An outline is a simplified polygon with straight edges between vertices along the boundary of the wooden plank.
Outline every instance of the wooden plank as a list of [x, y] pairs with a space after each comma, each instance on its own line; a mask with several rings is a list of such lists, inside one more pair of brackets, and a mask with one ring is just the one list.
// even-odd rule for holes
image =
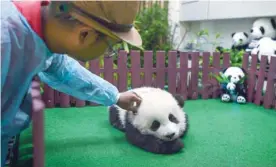
[[118, 86], [117, 86], [120, 92], [123, 92], [127, 90], [127, 82], [128, 80], [127, 75], [128, 71], [127, 66], [127, 52], [125, 51], [121, 51], [119, 52], [118, 61], [118, 78], [119, 76], [118, 82]]
[[104, 57], [104, 79], [109, 82], [113, 84], [114, 80], [113, 82], [113, 61], [112, 57]]
[[224, 53], [223, 56], [223, 67], [221, 68], [228, 68], [230, 65], [230, 54], [228, 53]]
[[145, 70], [144, 75], [144, 86], [152, 86], [152, 82], [153, 80], [152, 76], [153, 66], [153, 52], [151, 51], [145, 51], [144, 54], [144, 72]]
[[257, 55], [251, 55], [252, 59], [251, 65], [248, 73], [248, 92], [247, 90], [248, 98], [248, 102], [253, 102], [253, 98], [255, 87], [256, 82], [256, 78], [257, 62]]
[[[220, 73], [216, 70], [220, 70], [221, 69], [220, 66], [220, 53], [215, 52], [213, 56], [213, 68], [216, 69], [218, 69], [213, 71], [213, 73], [216, 75]], [[212, 94], [212, 98], [218, 98], [219, 96], [219, 91], [215, 90], [214, 90]], [[216, 87], [220, 84], [213, 78], [215, 86], [214, 84], [214, 87]]]
[[176, 68], [177, 52], [175, 51], [169, 51], [168, 54], [168, 91], [174, 95], [176, 94], [176, 75], [177, 71]]
[[275, 85], [276, 87], [276, 57], [271, 57], [271, 61], [269, 67], [268, 75], [267, 80], [267, 84], [266, 91], [264, 97], [264, 102], [263, 104], [265, 108], [273, 108], [273, 101], [275, 101], [275, 110], [276, 108], [276, 99], [275, 94], [276, 90]]
[[196, 99], [198, 99], [198, 83], [199, 73], [198, 75], [199, 69], [199, 52], [195, 52], [193, 53], [192, 54], [192, 61], [191, 80], [192, 86], [191, 84], [192, 88], [192, 94], [191, 98], [195, 100]]
[[156, 86], [159, 88], [164, 89], [165, 83], [165, 51], [158, 51], [156, 55]]
[[[95, 59], [90, 61], [89, 62], [89, 71], [90, 71], [94, 74], [100, 76], [100, 70], [99, 63], [99, 59]], [[93, 102], [89, 102], [89, 105], [94, 106], [99, 105]]]
[[54, 90], [54, 97], [55, 101], [54, 99], [55, 105], [56, 106], [60, 104], [60, 92], [56, 90]]
[[55, 107], [54, 96], [54, 90], [46, 84], [44, 84], [44, 88], [43, 99], [45, 103], [46, 107], [47, 108], [51, 108]]
[[188, 67], [188, 53], [186, 52], [180, 52], [180, 87], [181, 85], [180, 89], [180, 93], [186, 101], [187, 97], [188, 99], [187, 94], [188, 94], [187, 87], [188, 81], [187, 83]]
[[45, 157], [44, 134], [44, 113], [45, 105], [41, 97], [40, 91], [40, 87], [38, 82], [33, 81], [31, 85], [32, 108], [32, 127], [33, 153], [33, 162], [32, 166], [35, 167], [44, 167], [45, 165]]
[[249, 54], [247, 53], [246, 52], [243, 56], [242, 64], [242, 68], [246, 70], [248, 70], [249, 64]]
[[260, 105], [261, 101], [262, 94], [264, 82], [265, 74], [267, 60], [267, 56], [262, 56], [261, 59], [260, 68], [258, 73], [257, 88], [256, 86], [255, 98], [254, 102], [256, 105]]
[[134, 88], [140, 87], [141, 83], [140, 76], [141, 67], [140, 62], [140, 52], [138, 51], [132, 51], [130, 52], [131, 56], [131, 81], [132, 79], [131, 83], [133, 89]]
[[202, 98], [204, 99], [208, 99], [209, 95], [209, 86], [212, 86], [208, 84], [210, 83], [208, 83], [209, 77], [209, 67], [210, 57], [210, 53], [208, 52], [204, 52], [203, 55], [203, 60], [202, 75], [202, 83], [203, 87], [202, 92]]
[[[76, 105], [75, 103], [76, 107], [81, 107], [85, 106], [86, 102], [87, 101], [81, 100], [76, 98]], [[84, 62], [80, 62], [79, 60], [79, 62], [83, 67], [84, 69], [85, 67], [84, 68], [85, 64]]]
[[60, 107], [65, 108], [67, 108], [71, 106], [70, 103], [70, 96], [64, 93], [60, 92]]

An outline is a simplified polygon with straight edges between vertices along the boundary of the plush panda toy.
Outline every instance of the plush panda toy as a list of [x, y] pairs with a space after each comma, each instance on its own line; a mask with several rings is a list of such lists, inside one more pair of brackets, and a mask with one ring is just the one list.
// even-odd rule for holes
[[274, 18], [260, 18], [256, 20], [255, 20], [251, 29], [251, 33], [250, 35], [252, 39], [247, 50], [249, 52], [250, 52], [255, 48], [258, 46], [258, 41], [264, 37], [269, 37], [274, 40], [276, 39], [276, 22]]
[[250, 42], [250, 40], [248, 34], [245, 32], [235, 32], [231, 34], [232, 38], [232, 47], [231, 47], [232, 49], [240, 51], [241, 50], [245, 50], [247, 49]]
[[258, 43], [258, 44], [257, 48], [253, 49], [251, 53], [251, 55], [256, 55], [258, 56], [258, 60], [259, 62], [261, 61], [261, 57], [263, 56], [267, 56], [268, 58], [268, 62], [266, 63], [270, 64], [271, 58], [272, 57], [276, 57], [276, 41], [275, 41], [268, 37], [265, 37], [261, 39]]
[[238, 103], [242, 104], [247, 102], [247, 88], [246, 84], [242, 80], [245, 76], [246, 78], [246, 73], [244, 69], [239, 67], [229, 67], [223, 70], [223, 75], [228, 78], [228, 80], [229, 82], [221, 84], [222, 95], [221, 96], [221, 100], [224, 102], [236, 101]]
[[171, 154], [179, 152], [184, 146], [181, 139], [186, 133], [188, 127], [187, 116], [183, 110], [184, 104], [184, 99], [178, 95], [174, 96], [168, 92], [164, 90], [157, 88], [146, 87], [142, 87], [131, 90], [138, 94], [142, 99], [141, 105], [134, 107], [133, 111], [126, 111], [122, 109], [115, 105], [108, 108], [109, 112], [109, 116], [110, 124], [117, 129], [123, 132], [125, 132], [125, 136], [128, 142], [146, 151], [159, 154]]

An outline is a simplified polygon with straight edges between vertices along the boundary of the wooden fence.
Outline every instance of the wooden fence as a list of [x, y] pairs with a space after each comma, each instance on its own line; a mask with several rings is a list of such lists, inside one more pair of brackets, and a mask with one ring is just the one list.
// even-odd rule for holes
[[[169, 92], [182, 94], [185, 99], [192, 99], [194, 100], [200, 98], [204, 99], [219, 98], [220, 93], [218, 83], [214, 78], [210, 76], [211, 73], [218, 74], [220, 69], [230, 66], [230, 54], [224, 54], [222, 63], [220, 63], [220, 53], [213, 53], [213, 61], [211, 64], [209, 59], [212, 53], [206, 52], [201, 55], [199, 52], [184, 52], [168, 51], [168, 65], [166, 65], [165, 55], [165, 51], [158, 51], [156, 54], [156, 67], [153, 67], [153, 51], [144, 51], [144, 63], [142, 69], [141, 66], [140, 57], [141, 55], [139, 51], [131, 51], [129, 55], [124, 51], [120, 51], [117, 62], [118, 68], [112, 68], [114, 63], [112, 58], [105, 58], [103, 67], [100, 67], [98, 59], [89, 62], [90, 65], [88, 70], [97, 75], [103, 74], [103, 78], [115, 85], [121, 91], [126, 91], [129, 87], [133, 88], [143, 86], [152, 86], [162, 88], [167, 88]], [[248, 73], [248, 77], [246, 81], [248, 85], [248, 102], [254, 103], [257, 105], [262, 105], [266, 108], [276, 108], [276, 57], [272, 57], [270, 65], [267, 67], [267, 57], [263, 56], [260, 63], [260, 67], [257, 68], [258, 61], [256, 55], [252, 55], [252, 60], [249, 64], [249, 55], [245, 54], [243, 59], [242, 66]], [[46, 85], [44, 87], [43, 99], [47, 108], [58, 107], [70, 107], [74, 106], [79, 107], [90, 105], [98, 105], [93, 103], [80, 100], [52, 89]], [[129, 69], [127, 66], [127, 59], [131, 58], [131, 65]], [[266, 81], [266, 87], [265, 91], [262, 90]], [[177, 63], [178, 59], [180, 63], [179, 67], [177, 67]], [[203, 59], [202, 63], [200, 63], [199, 59]], [[192, 65], [188, 65], [190, 61]], [[127, 84], [130, 80], [130, 85]]]
[[[210, 53], [203, 53], [202, 57], [203, 61], [202, 66], [199, 60], [201, 55], [198, 53], [193, 53], [183, 52], [179, 53], [180, 67], [177, 67], [177, 51], [170, 51], [168, 54], [168, 66], [166, 66], [165, 59], [165, 52], [161, 51], [157, 53], [156, 60], [156, 67], [153, 67], [153, 55], [151, 51], [146, 51], [144, 54], [144, 63], [143, 68], [141, 68], [140, 59], [140, 52], [136, 51], [131, 51], [130, 55], [131, 59], [131, 68], [127, 68], [127, 53], [123, 51], [119, 52], [118, 67], [119, 68], [113, 69], [113, 58], [105, 58], [104, 63], [104, 67], [100, 69], [99, 60], [90, 61], [89, 71], [99, 75], [103, 73], [105, 79], [117, 86], [120, 91], [124, 91], [128, 89], [127, 79], [128, 73], [131, 73], [131, 86], [132, 88], [144, 85], [165, 88], [166, 72], [168, 76], [168, 91], [174, 94], [179, 93], [183, 95], [186, 99], [196, 99], [201, 98], [206, 99], [219, 97], [218, 84], [214, 78], [210, 77], [209, 73], [218, 73], [220, 69], [230, 66], [230, 58], [229, 54], [224, 54], [222, 64], [220, 64], [220, 53], [213, 53], [213, 62], [209, 63]], [[242, 67], [246, 70], [249, 75], [246, 81], [248, 85], [248, 101], [257, 105], [262, 105], [266, 108], [276, 108], [276, 57], [273, 57], [269, 66], [266, 65], [267, 57], [263, 56], [260, 63], [260, 68], [257, 68], [258, 61], [256, 55], [252, 55], [252, 63], [248, 61], [249, 56], [245, 53], [243, 60]], [[45, 162], [44, 157], [44, 117], [43, 113], [44, 105], [42, 101], [38, 90], [39, 84], [35, 82], [32, 86], [33, 108], [33, 140], [34, 148], [33, 167], [44, 167]], [[42, 98], [48, 108], [57, 106], [64, 107], [94, 105], [94, 104], [79, 100], [54, 90], [45, 85]], [[266, 90], [263, 92], [264, 81], [267, 82]], [[118, 77], [114, 77], [114, 73], [118, 73]], [[202, 86], [198, 86], [199, 79]], [[191, 60], [191, 66], [189, 66], [189, 60]], [[140, 76], [142, 72], [144, 75]], [[179, 75], [179, 81], [177, 79]]]

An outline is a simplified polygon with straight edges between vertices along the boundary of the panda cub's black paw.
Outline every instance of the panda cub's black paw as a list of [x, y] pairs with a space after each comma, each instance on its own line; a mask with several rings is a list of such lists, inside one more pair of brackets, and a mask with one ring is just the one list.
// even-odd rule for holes
[[221, 97], [221, 101], [225, 102], [229, 102], [231, 98], [230, 99], [230, 95], [226, 94], [223, 94]]
[[237, 99], [237, 103], [242, 104], [246, 103], [246, 99], [242, 96], [238, 96]]

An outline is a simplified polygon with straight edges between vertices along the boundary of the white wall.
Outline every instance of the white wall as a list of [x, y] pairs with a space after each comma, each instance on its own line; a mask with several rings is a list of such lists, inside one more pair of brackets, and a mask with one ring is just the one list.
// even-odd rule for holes
[[179, 19], [180, 13], [180, 1], [178, 0], [170, 0], [168, 6], [168, 18], [171, 29], [171, 33], [173, 34], [174, 32], [173, 44], [174, 42], [174, 49], [177, 49], [178, 44], [180, 43], [181, 37], [182, 32], [184, 28], [185, 27], [181, 26]]
[[[245, 19], [235, 19], [215, 20], [205, 21], [185, 22], [181, 23], [181, 24], [188, 32], [187, 37], [183, 43], [183, 44], [180, 50], [184, 49], [184, 45], [188, 42], [193, 39], [195, 39], [195, 34], [199, 31], [203, 29], [207, 29], [209, 32], [209, 39], [211, 40], [215, 40], [215, 37], [216, 33], [222, 34], [218, 41], [222, 47], [230, 48], [232, 43], [231, 34], [234, 32], [240, 32], [238, 31], [246, 32], [250, 35], [250, 30], [255, 19], [251, 18], [247, 18]], [[211, 51], [213, 49], [211, 45], [206, 44], [203, 47], [204, 50]]]
[[[169, 0], [169, 23], [171, 26], [171, 32], [173, 33], [175, 24], [177, 27], [174, 36], [174, 49], [177, 49], [180, 42], [185, 33], [187, 34], [184, 40], [180, 45], [179, 50], [184, 50], [184, 47], [190, 40], [195, 39], [195, 34], [199, 31], [203, 29], [208, 29], [209, 33], [209, 39], [214, 40], [217, 32], [221, 34], [220, 40], [217, 41], [221, 43], [220, 45], [227, 48], [231, 47], [231, 34], [234, 32], [243, 31], [249, 33], [252, 26], [253, 22], [256, 18], [250, 18], [228, 19], [212, 20], [190, 21], [180, 21], [181, 17], [180, 14], [182, 0]], [[211, 45], [205, 44], [203, 49], [207, 51], [212, 51], [213, 49]], [[276, 6], [275, 9], [276, 11]]]

